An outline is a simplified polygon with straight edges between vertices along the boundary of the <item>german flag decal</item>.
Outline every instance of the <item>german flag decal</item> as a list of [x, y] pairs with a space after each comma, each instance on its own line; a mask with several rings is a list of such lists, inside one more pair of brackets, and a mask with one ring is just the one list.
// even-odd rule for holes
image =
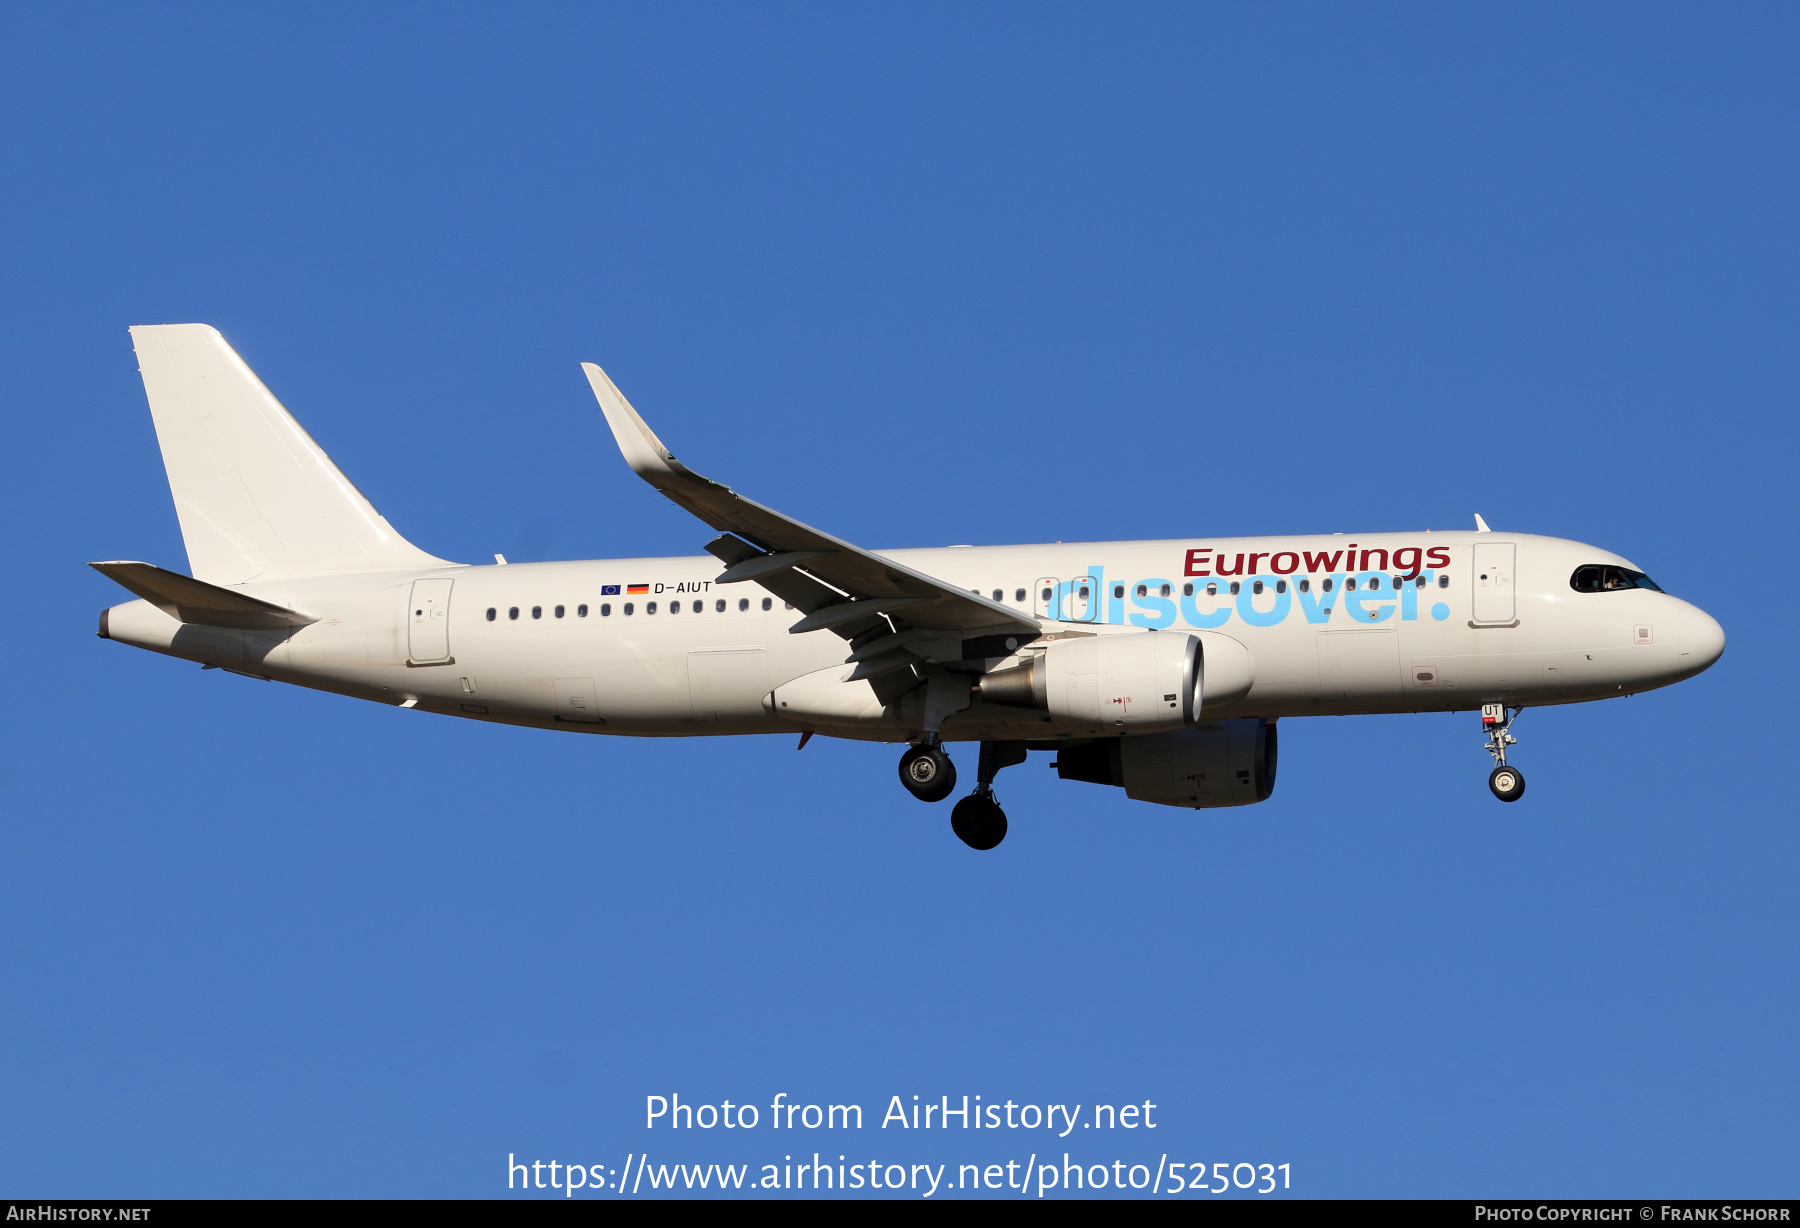
[[627, 594], [647, 594], [649, 591], [649, 584], [631, 584], [627, 586]]

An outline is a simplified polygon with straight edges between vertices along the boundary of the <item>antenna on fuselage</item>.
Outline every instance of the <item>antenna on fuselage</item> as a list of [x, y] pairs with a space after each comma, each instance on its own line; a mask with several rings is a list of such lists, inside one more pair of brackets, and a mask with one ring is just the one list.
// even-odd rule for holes
[[1478, 532], [1487, 533], [1492, 531], [1480, 514], [1476, 513], [1474, 518]]

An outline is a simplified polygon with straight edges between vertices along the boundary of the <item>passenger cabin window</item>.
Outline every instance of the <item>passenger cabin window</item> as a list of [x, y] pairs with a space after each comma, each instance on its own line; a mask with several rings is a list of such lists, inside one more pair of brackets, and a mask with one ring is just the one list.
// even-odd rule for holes
[[518, 607], [509, 607], [508, 614], [509, 619], [514, 620], [518, 619], [520, 612]]
[[738, 608], [740, 612], [749, 610], [749, 599], [739, 599]]
[[1278, 580], [1276, 583], [1276, 591], [1279, 595], [1287, 592], [1287, 580]]
[[1259, 595], [1263, 593], [1264, 589], [1264, 584], [1261, 580], [1253, 581], [1252, 588], [1253, 594]]
[[772, 599], [768, 597], [764, 597], [761, 602], [761, 610], [768, 611], [772, 609]]
[[541, 619], [542, 615], [542, 606], [533, 606], [531, 612], [532, 619]]
[[554, 607], [554, 616], [559, 619], [565, 617], [565, 607], [560, 604]]
[[1334, 581], [1330, 578], [1326, 578], [1322, 584], [1322, 592], [1328, 593], [1334, 590]]
[[1576, 569], [1570, 579], [1571, 587], [1578, 592], [1589, 593], [1619, 591], [1638, 588], [1659, 592], [1664, 591], [1644, 573], [1615, 565], [1587, 565]]
[[1003, 601], [1004, 597], [1003, 590], [997, 589], [992, 590], [991, 599], [996, 603]]
[[657, 602], [648, 602], [645, 607], [645, 611], [647, 615], [654, 615], [657, 611]]
[[1230, 582], [1229, 590], [1232, 595], [1237, 595], [1240, 591], [1240, 582], [1236, 581]]
[[[1114, 599], [1122, 599], [1124, 596], [1124, 585], [1115, 585], [1113, 588], [1113, 595]], [[1141, 584], [1138, 588], [1138, 595], [1143, 596], [1146, 590]]]
[[1438, 578], [1438, 587], [1443, 588], [1448, 588], [1450, 584], [1450, 577], [1446, 574], [1441, 574]]
[[634, 604], [627, 602], [622, 606], [622, 612], [624, 616], [631, 616], [634, 612]]
[[1046, 587], [1041, 591], [1041, 599], [1045, 602], [1051, 601], [1053, 597], [1053, 589]]
[[1189, 597], [1193, 595], [1194, 591], [1194, 587], [1191, 581], [1183, 584], [1183, 595]]
[[1023, 603], [1026, 599], [1026, 590], [1022, 588], [1015, 589], [1014, 602]]
[[682, 610], [682, 606], [680, 601], [673, 601], [669, 603], [669, 611], [671, 615], [679, 614]]
[[[1148, 588], [1146, 584], [1139, 584], [1136, 588], [1136, 596], [1141, 598], [1147, 596]], [[1122, 587], [1115, 587], [1115, 597], [1122, 596]]]
[[1165, 583], [1160, 586], [1160, 596], [1166, 598], [1170, 596], [1171, 592], [1171, 586]]
[[610, 603], [602, 603], [598, 611], [602, 617], [610, 617], [612, 610]]
[[577, 608], [577, 616], [584, 618], [588, 616], [589, 608], [586, 604], [580, 604]]
[[491, 622], [496, 620], [497, 612], [495, 608], [489, 607], [486, 611], [486, 620]]
[[1209, 582], [1206, 586], [1206, 596], [1218, 596], [1218, 587], [1216, 582]]
[[723, 612], [726, 608], [726, 601], [723, 599], [718, 599], [715, 603], [715, 612]]
[[695, 600], [692, 604], [692, 613], [700, 613], [703, 609], [703, 602], [699, 600]]
[[1298, 583], [1298, 591], [1305, 593], [1310, 592], [1310, 580], [1303, 578]]

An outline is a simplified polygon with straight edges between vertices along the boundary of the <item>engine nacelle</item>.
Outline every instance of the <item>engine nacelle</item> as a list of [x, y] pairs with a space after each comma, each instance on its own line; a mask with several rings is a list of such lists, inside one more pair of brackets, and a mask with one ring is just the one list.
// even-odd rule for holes
[[1054, 641], [1032, 663], [984, 676], [979, 685], [983, 698], [990, 702], [1045, 711], [1061, 722], [1119, 733], [1143, 733], [1183, 728], [1199, 717], [1200, 643], [1193, 635], [1147, 630], [1141, 633], [1086, 637]]
[[1244, 805], [1265, 800], [1272, 794], [1277, 770], [1277, 734], [1274, 719], [1241, 717], [1202, 726], [1139, 736], [1102, 739], [1059, 752], [1056, 767], [1061, 778], [1123, 787], [1131, 799], [1195, 809]]

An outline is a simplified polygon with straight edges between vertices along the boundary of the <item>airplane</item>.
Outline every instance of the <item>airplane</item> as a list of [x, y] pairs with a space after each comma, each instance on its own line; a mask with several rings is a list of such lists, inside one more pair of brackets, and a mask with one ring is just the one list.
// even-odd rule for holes
[[914, 798], [941, 802], [957, 789], [949, 743], [978, 743], [976, 788], [952, 807], [952, 831], [978, 851], [997, 847], [1009, 827], [993, 787], [998, 771], [1049, 751], [1059, 778], [1121, 788], [1131, 800], [1200, 810], [1266, 801], [1275, 786], [1280, 718], [1480, 710], [1494, 797], [1517, 802], [1526, 780], [1506, 756], [1524, 708], [1615, 698], [1669, 685], [1708, 669], [1726, 646], [1721, 625], [1696, 606], [1664, 592], [1627, 558], [1568, 539], [1494, 532], [1478, 514], [1475, 530], [867, 550], [752, 501], [680, 463], [596, 364], [582, 370], [629, 468], [716, 533], [699, 556], [470, 565], [434, 557], [405, 540], [341, 472], [213, 327], [181, 323], [130, 328], [182, 533], [190, 575], [131, 560], [89, 564], [137, 596], [100, 614], [100, 637], [230, 672], [442, 715], [589, 735], [686, 736], [789, 733], [904, 744], [898, 775]]

